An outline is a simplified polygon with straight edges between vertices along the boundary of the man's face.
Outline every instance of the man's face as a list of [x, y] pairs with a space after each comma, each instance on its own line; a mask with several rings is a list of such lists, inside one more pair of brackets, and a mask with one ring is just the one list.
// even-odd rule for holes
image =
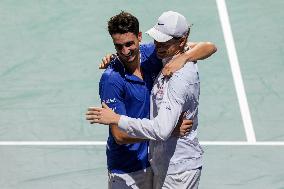
[[111, 36], [112, 37], [115, 48], [120, 59], [125, 63], [131, 63], [137, 59], [139, 54], [139, 41], [140, 43], [142, 38], [142, 34], [140, 31], [137, 37], [134, 33], [128, 32], [129, 33], [120, 34], [118, 33]]
[[157, 54], [158, 58], [162, 59], [164, 58], [171, 57], [179, 53], [180, 51], [181, 41], [178, 39], [173, 38], [173, 39], [170, 40], [166, 42], [160, 42], [154, 41], [154, 42], [156, 46]]

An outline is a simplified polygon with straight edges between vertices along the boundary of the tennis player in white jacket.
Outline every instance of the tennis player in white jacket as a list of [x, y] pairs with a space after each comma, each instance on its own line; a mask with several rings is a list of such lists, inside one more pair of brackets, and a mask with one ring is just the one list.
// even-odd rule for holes
[[[185, 188], [194, 189], [198, 188], [202, 166], [203, 151], [198, 141], [197, 135], [198, 121], [198, 109], [200, 89], [200, 83], [197, 65], [192, 62], [187, 62], [181, 69], [177, 71], [170, 77], [164, 77], [161, 72], [156, 79], [151, 94], [151, 112], [150, 119], [138, 119], [116, 114], [103, 103], [103, 108], [93, 108], [93, 123], [112, 124], [118, 124], [119, 128], [130, 136], [141, 138], [150, 139], [149, 150], [149, 155], [150, 161], [154, 174], [154, 188], [160, 188], [181, 189]], [[184, 16], [176, 12], [171, 11], [167, 11], [160, 16], [155, 26], [146, 32], [154, 39], [157, 50], [158, 57], [162, 58], [165, 66], [171, 59], [175, 58], [188, 49], [187, 41], [190, 30], [190, 27]], [[183, 137], [179, 137], [170, 136], [178, 122], [183, 113], [185, 118], [193, 120], [193, 125], [189, 134]]]

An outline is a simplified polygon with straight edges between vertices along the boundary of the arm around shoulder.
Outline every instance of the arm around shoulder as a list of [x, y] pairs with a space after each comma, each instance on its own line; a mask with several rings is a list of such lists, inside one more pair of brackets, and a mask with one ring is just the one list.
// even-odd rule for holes
[[188, 44], [191, 49], [190, 50], [185, 52], [184, 54], [186, 57], [188, 61], [194, 61], [201, 60], [205, 59], [209, 57], [217, 51], [217, 48], [214, 43], [210, 42], [189, 42]]

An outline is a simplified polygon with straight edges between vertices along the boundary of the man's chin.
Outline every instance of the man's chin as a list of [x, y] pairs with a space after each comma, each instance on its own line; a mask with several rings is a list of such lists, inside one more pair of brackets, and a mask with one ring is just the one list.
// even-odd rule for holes
[[131, 63], [135, 61], [136, 57], [137, 56], [133, 56], [129, 57], [124, 57], [124, 60], [129, 63]]
[[166, 54], [161, 54], [157, 53], [157, 57], [160, 59], [163, 59], [167, 57]]

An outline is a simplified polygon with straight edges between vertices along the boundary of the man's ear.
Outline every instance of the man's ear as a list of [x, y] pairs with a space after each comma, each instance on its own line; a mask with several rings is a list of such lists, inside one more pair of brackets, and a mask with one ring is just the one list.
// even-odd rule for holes
[[139, 32], [138, 35], [138, 39], [140, 43], [142, 40], [142, 32]]
[[178, 45], [182, 48], [186, 45], [187, 41], [187, 37], [185, 36], [184, 36], [178, 40], [180, 40], [180, 45]]

